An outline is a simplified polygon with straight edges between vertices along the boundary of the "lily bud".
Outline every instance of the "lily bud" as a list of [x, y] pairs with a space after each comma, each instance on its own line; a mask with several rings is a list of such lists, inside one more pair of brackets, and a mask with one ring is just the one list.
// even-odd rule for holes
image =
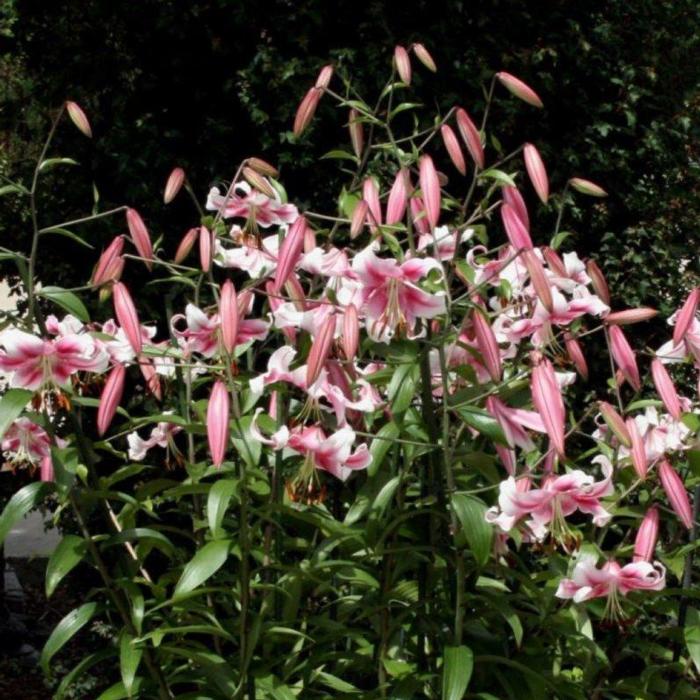
[[541, 249], [543, 255], [551, 271], [557, 275], [563, 277], [567, 277], [568, 275], [564, 262], [555, 250], [548, 246], [543, 246]]
[[662, 486], [674, 511], [686, 528], [691, 529], [693, 522], [693, 517], [692, 510], [688, 494], [682, 480], [678, 474], [665, 457], [659, 464], [658, 471]]
[[331, 350], [336, 327], [336, 322], [335, 313], [331, 313], [325, 320], [322, 325], [312, 344], [308, 357], [306, 379], [306, 383], [307, 387], [311, 387], [318, 378]]
[[679, 344], [683, 339], [687, 331], [696, 315], [700, 298], [700, 289], [695, 288], [689, 295], [678, 313], [676, 320], [672, 339], [674, 346]]
[[72, 101], [67, 101], [65, 104], [66, 109], [69, 117], [74, 124], [83, 134], [89, 138], [92, 138], [92, 129], [86, 114], [78, 104]]
[[160, 379], [153, 363], [149, 358], [141, 358], [139, 362], [139, 366], [143, 377], [146, 382], [146, 386], [150, 393], [158, 400], [162, 400], [162, 392]]
[[306, 129], [312, 120], [323, 92], [321, 88], [312, 87], [307, 93], [299, 105], [295, 117], [293, 132], [296, 137], [300, 136]]
[[599, 401], [599, 410], [605, 421], [608, 426], [620, 442], [627, 448], [631, 448], [632, 444], [630, 435], [624, 420], [611, 404], [604, 401]]
[[386, 219], [386, 224], [393, 225], [397, 223], [403, 219], [406, 209], [408, 201], [408, 172], [405, 168], [401, 168], [396, 176], [390, 192], [387, 204]]
[[676, 420], [680, 420], [682, 414], [682, 410], [679, 398], [672, 380], [667, 370], [659, 358], [653, 358], [651, 365], [652, 377], [657, 391], [670, 415]]
[[517, 215], [527, 232], [530, 230], [530, 222], [527, 207], [521, 193], [516, 187], [507, 185], [502, 187], [503, 202], [511, 206]]
[[479, 168], [483, 168], [485, 163], [484, 151], [479, 130], [463, 108], [456, 109], [456, 118], [458, 129], [467, 149], [475, 163]]
[[428, 155], [423, 155], [420, 159], [419, 171], [420, 183], [420, 187], [427, 216], [428, 222], [431, 228], [435, 228], [439, 222], [441, 203], [441, 197], [440, 186], [438, 176], [431, 157]]
[[613, 359], [627, 381], [638, 392], [641, 388], [641, 382], [635, 355], [624, 334], [618, 326], [611, 326], [609, 330], [610, 338], [610, 348]]
[[418, 232], [422, 234], [429, 233], [431, 231], [429, 222], [426, 215], [425, 206], [422, 197], [411, 197], [409, 202], [413, 224]]
[[610, 306], [610, 295], [608, 286], [605, 277], [597, 264], [594, 260], [589, 259], [586, 264], [586, 271], [590, 278], [594, 290], [597, 295], [606, 305]]
[[520, 99], [534, 107], [542, 108], [543, 104], [538, 94], [524, 82], [518, 78], [507, 72], [502, 71], [496, 73], [496, 77], [509, 92]]
[[328, 86], [333, 75], [334, 71], [334, 67], [330, 64], [323, 67], [319, 73], [315, 85], [316, 88], [323, 89], [325, 90]]
[[126, 371], [124, 365], [120, 364], [116, 364], [106, 379], [101, 395], [98, 410], [97, 421], [98, 435], [103, 436], [107, 430], [116, 412], [122, 398], [125, 380], [125, 375]]
[[636, 421], [632, 418], [628, 418], [625, 423], [628, 433], [630, 437], [631, 447], [630, 453], [633, 466], [640, 480], [646, 480], [649, 462], [645, 445], [637, 426]]
[[534, 247], [529, 234], [516, 212], [509, 204], [504, 203], [500, 209], [502, 221], [508, 238], [512, 246], [517, 250], [530, 250]]
[[176, 197], [183, 185], [185, 180], [185, 172], [181, 167], [177, 167], [172, 170], [165, 185], [163, 200], [165, 204], [169, 204]]
[[583, 194], [594, 197], [603, 198], [608, 196], [608, 193], [602, 188], [596, 184], [588, 180], [576, 177], [570, 179], [569, 183], [573, 189]]
[[534, 407], [540, 415], [551, 443], [559, 456], [564, 457], [565, 453], [565, 409], [560, 388], [557, 381], [553, 366], [549, 360], [542, 357], [533, 369], [531, 376], [531, 393]]
[[405, 48], [401, 46], [396, 46], [394, 53], [394, 64], [398, 74], [402, 82], [407, 85], [410, 85], [412, 75], [409, 55]]
[[152, 269], [153, 252], [152, 245], [148, 231], [143, 220], [137, 211], [131, 208], [127, 208], [126, 215], [127, 223], [131, 238], [140, 256], [144, 261], [149, 270]]
[[584, 380], [588, 380], [588, 376], [589, 376], [587, 363], [580, 344], [568, 331], [564, 336], [566, 350], [569, 357], [578, 372]]
[[437, 67], [432, 56], [422, 43], [415, 43], [412, 47], [415, 55], [422, 64], [429, 70], [434, 73], [437, 72]]
[[364, 149], [364, 134], [363, 125], [360, 120], [358, 111], [353, 108], [350, 111], [348, 126], [352, 145], [355, 155], [359, 158], [361, 157]]
[[213, 234], [204, 226], [200, 226], [199, 241], [200, 265], [204, 273], [209, 272], [211, 265]]
[[276, 178], [279, 174], [278, 170], [273, 165], [262, 159], [255, 157], [251, 157], [246, 160], [247, 165], [262, 176]]
[[633, 561], [636, 562], [644, 561], [648, 562], [652, 561], [658, 537], [659, 527], [659, 514], [657, 506], [651, 506], [647, 511], [642, 521], [635, 540]]
[[639, 308], [628, 309], [621, 311], [609, 313], [604, 319], [604, 322], [609, 325], [627, 325], [646, 321], [658, 315], [658, 311], [652, 308], [646, 307], [637, 307]]
[[358, 310], [354, 304], [350, 304], [345, 308], [343, 322], [343, 332], [341, 340], [341, 344], [346, 360], [351, 361], [356, 357], [359, 344], [359, 321]]
[[549, 196], [549, 184], [546, 169], [538, 150], [533, 144], [527, 143], [524, 147], [524, 159], [527, 172], [534, 188], [540, 200], [546, 204]]
[[293, 270], [302, 252], [307, 224], [306, 220], [303, 216], [299, 216], [291, 226], [281, 245], [280, 250], [275, 278], [274, 290], [275, 294], [279, 294]]
[[219, 304], [219, 310], [222, 339], [222, 343], [226, 352], [230, 354], [234, 351], [238, 334], [239, 322], [239, 313], [238, 302], [235, 288], [230, 278], [222, 286]]
[[228, 441], [229, 431], [229, 419], [230, 411], [228, 390], [223, 381], [217, 379], [212, 390], [207, 410], [207, 433], [210, 452], [214, 466], [220, 467], [224, 459]]
[[545, 308], [550, 314], [553, 310], [553, 299], [549, 282], [546, 276], [543, 265], [533, 250], [525, 250], [523, 253], [523, 260], [528, 271], [529, 276], [538, 298]]
[[382, 225], [382, 209], [379, 196], [379, 193], [376, 182], [373, 177], [367, 177], [363, 183], [363, 199], [367, 202], [369, 209], [368, 223], [371, 231], [376, 231], [378, 225]]
[[274, 198], [276, 193], [267, 180], [254, 169], [248, 166], [243, 166], [241, 173], [245, 180], [252, 186], [270, 198]]
[[181, 264], [187, 257], [191, 251], [199, 235], [199, 227], [196, 227], [189, 230], [182, 239], [175, 254], [174, 261], [175, 264]]
[[137, 355], [141, 353], [142, 349], [142, 340], [140, 323], [138, 317], [133, 301], [125, 285], [120, 282], [116, 282], [113, 288], [113, 301], [116, 318], [120, 326], [124, 331], [127, 338], [132, 348]]
[[350, 228], [350, 237], [354, 240], [361, 232], [367, 220], [369, 210], [369, 206], [365, 200], [360, 200], [356, 205], [353, 211]]
[[474, 330], [476, 342], [484, 364], [491, 377], [494, 382], [499, 382], [502, 377], [502, 367], [500, 351], [496, 337], [490, 324], [482, 311], [475, 308], [472, 313], [472, 322]]
[[444, 123], [441, 128], [441, 135], [446, 149], [451, 160], [455, 167], [462, 175], [466, 175], [466, 163], [460, 148], [459, 143], [455, 134], [451, 127]]
[[123, 268], [123, 259], [121, 255], [123, 249], [124, 241], [122, 236], [117, 236], [107, 248], [102, 253], [94, 269], [91, 282], [93, 287], [99, 287], [109, 282], [117, 281]]

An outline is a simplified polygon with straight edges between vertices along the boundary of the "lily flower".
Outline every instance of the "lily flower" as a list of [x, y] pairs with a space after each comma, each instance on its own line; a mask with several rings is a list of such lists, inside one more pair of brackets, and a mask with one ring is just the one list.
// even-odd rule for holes
[[140, 437], [137, 431], [130, 433], [127, 437], [129, 458], [134, 461], [143, 461], [148, 451], [157, 446], [167, 449], [171, 449], [176, 450], [173, 440], [173, 437], [182, 430], [182, 427], [168, 422], [163, 421], [158, 423], [151, 431], [150, 436], [144, 439]]
[[217, 187], [213, 187], [209, 193], [206, 204], [206, 210], [219, 211], [225, 219], [235, 218], [254, 219], [257, 225], [263, 228], [293, 223], [299, 215], [296, 206], [282, 203], [278, 196], [271, 198], [264, 194], [251, 188], [247, 183], [239, 182], [227, 196], [222, 195]]

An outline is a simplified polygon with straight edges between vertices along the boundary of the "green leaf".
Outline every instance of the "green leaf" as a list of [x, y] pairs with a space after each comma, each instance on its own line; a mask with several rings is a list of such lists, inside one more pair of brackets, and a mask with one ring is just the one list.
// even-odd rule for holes
[[340, 150], [331, 150], [321, 156], [321, 159], [343, 159], [350, 160], [356, 163], [359, 162], [358, 158], [354, 155], [346, 151]]
[[152, 542], [152, 544], [160, 549], [167, 556], [172, 557], [175, 551], [174, 545], [165, 535], [158, 531], [150, 528], [129, 528], [113, 535], [105, 542], [104, 547], [110, 547], [134, 540], [144, 540]]
[[0, 545], [4, 540], [14, 525], [29, 512], [39, 504], [54, 488], [53, 483], [37, 481], [29, 484], [13, 495], [0, 516]]
[[452, 647], [445, 647], [444, 656], [442, 691], [442, 700], [461, 700], [464, 696], [472, 674], [474, 661], [472, 652], [470, 648], [465, 646]]
[[207, 504], [207, 513], [209, 526], [213, 536], [216, 537], [231, 499], [236, 492], [237, 484], [237, 480], [227, 479], [221, 479], [214, 484], [209, 492]]
[[416, 394], [416, 386], [419, 370], [418, 365], [409, 363], [398, 366], [395, 370], [387, 390], [393, 414], [398, 414], [406, 411], [414, 399]]
[[485, 410], [471, 406], [463, 406], [456, 409], [459, 415], [465, 423], [494, 442], [507, 447], [507, 442], [504, 434], [500, 426], [494, 417]]
[[686, 621], [684, 629], [684, 637], [688, 652], [697, 670], [700, 672], [700, 612], [694, 608], [688, 608]]
[[50, 286], [42, 288], [39, 293], [43, 297], [57, 304], [83, 322], [89, 322], [89, 313], [81, 300], [74, 294], [60, 287]]
[[700, 450], [690, 450], [686, 452], [689, 467], [694, 476], [700, 477]]
[[49, 664], [54, 655], [92, 618], [98, 608], [97, 602], [89, 602], [69, 612], [58, 624], [54, 629], [48, 639], [42, 651], [40, 659], [40, 665], [46, 675], [50, 676]]
[[[124, 686], [123, 682], [118, 682], [103, 692], [96, 700], [124, 700], [132, 696]], [[136, 679], [131, 693], [138, 693], [142, 682], [141, 678]]]
[[27, 190], [22, 186], [18, 184], [11, 184], [0, 187], [0, 196], [14, 193], [19, 194], [28, 194]]
[[479, 566], [484, 566], [490, 558], [493, 529], [485, 520], [486, 505], [481, 500], [465, 494], [455, 493], [451, 497], [452, 506], [462, 526], [464, 533], [473, 555]]
[[138, 668], [143, 652], [143, 648], [135, 646], [133, 637], [123, 630], [120, 640], [120, 667], [123, 685], [130, 698], [133, 691]]
[[516, 186], [516, 184], [512, 177], [503, 171], [496, 169], [489, 169], [482, 171], [479, 175], [480, 178], [487, 178], [492, 179], [501, 184], [512, 186]]
[[372, 457], [372, 461], [368, 468], [368, 474], [372, 476], [377, 473], [384, 460], [389, 449], [395, 444], [394, 439], [398, 437], [400, 432], [398, 427], [393, 421], [386, 424], [376, 433], [369, 450]]
[[193, 558], [185, 567], [175, 589], [173, 597], [178, 598], [193, 590], [210, 578], [226, 561], [231, 543], [230, 540], [215, 540], [205, 545], [197, 552]]
[[49, 560], [47, 566], [45, 579], [46, 597], [50, 597], [63, 578], [82, 560], [86, 550], [86, 544], [82, 537], [70, 534], [65, 536], [54, 551]]
[[63, 236], [72, 240], [84, 247], [90, 249], [94, 249], [94, 247], [85, 241], [76, 234], [69, 230], [59, 227], [52, 228], [43, 231], [42, 235], [55, 234]]
[[9, 389], [0, 400], [0, 436], [3, 436], [15, 419], [19, 417], [33, 396], [33, 392], [25, 389]]
[[47, 159], [41, 162], [39, 166], [39, 171], [43, 172], [59, 165], [76, 165], [79, 163], [77, 161], [71, 158], [62, 158], [53, 158]]
[[66, 692], [73, 682], [90, 668], [101, 661], [115, 654], [112, 648], [101, 650], [84, 658], [67, 674], [63, 677], [53, 697], [54, 700], [62, 700]]

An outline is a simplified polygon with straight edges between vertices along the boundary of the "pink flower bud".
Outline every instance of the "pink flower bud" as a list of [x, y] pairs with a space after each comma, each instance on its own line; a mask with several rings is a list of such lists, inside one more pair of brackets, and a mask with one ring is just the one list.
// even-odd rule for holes
[[346, 360], [351, 361], [355, 359], [359, 345], [359, 320], [357, 308], [354, 304], [350, 304], [345, 308], [343, 320], [343, 332], [341, 340], [341, 344]]
[[546, 276], [543, 265], [538, 257], [533, 250], [525, 250], [523, 253], [523, 260], [530, 276], [530, 280], [538, 298], [548, 312], [552, 313], [553, 309], [553, 299], [549, 282]]
[[323, 67], [319, 73], [314, 87], [325, 90], [328, 86], [333, 75], [334, 71], [333, 66], [329, 64]]
[[639, 391], [642, 387], [635, 355], [624, 334], [618, 326], [611, 326], [609, 330], [610, 338], [610, 348], [613, 359], [627, 381], [635, 390]]
[[359, 114], [356, 109], [352, 108], [350, 111], [348, 124], [351, 141], [354, 153], [359, 158], [361, 157], [364, 149], [364, 132], [362, 122], [360, 121]]
[[541, 201], [546, 204], [549, 196], [549, 185], [548, 178], [545, 166], [537, 149], [534, 145], [529, 143], [524, 145], [524, 159], [527, 172], [534, 188]]
[[361, 232], [366, 222], [369, 210], [369, 206], [365, 200], [360, 200], [356, 205], [353, 211], [350, 228], [350, 237], [354, 240]]
[[174, 261], [175, 264], [181, 264], [187, 257], [191, 251], [199, 235], [199, 227], [192, 228], [185, 234], [180, 243], [175, 254]]
[[637, 307], [639, 308], [628, 309], [621, 311], [609, 313], [604, 320], [608, 325], [627, 325], [646, 321], [658, 315], [658, 311], [652, 308], [646, 307]]
[[543, 358], [533, 367], [531, 378], [531, 393], [534, 407], [541, 417], [552, 446], [562, 458], [565, 454], [565, 409], [561, 393], [552, 364], [549, 360]]
[[139, 255], [144, 261], [149, 270], [152, 269], [153, 251], [150, 236], [143, 220], [137, 211], [131, 208], [127, 208], [126, 215], [127, 223], [131, 238], [136, 248]]
[[657, 391], [670, 415], [677, 420], [681, 419], [682, 411], [679, 398], [672, 380], [667, 370], [659, 358], [653, 358], [651, 365], [652, 377]]
[[306, 129], [312, 120], [323, 92], [322, 88], [312, 87], [307, 93], [299, 105], [295, 117], [293, 132], [296, 137], [300, 136]]
[[199, 241], [200, 265], [203, 272], [208, 273], [211, 266], [213, 235], [205, 226], [200, 226]]
[[382, 209], [379, 196], [379, 193], [376, 182], [373, 177], [367, 177], [363, 183], [363, 199], [367, 202], [369, 209], [368, 223], [371, 231], [376, 231], [378, 225], [382, 224]]
[[636, 422], [633, 418], [628, 418], [625, 423], [630, 438], [631, 446], [630, 453], [633, 466], [640, 480], [645, 480], [647, 474], [649, 461], [647, 456], [645, 444], [638, 429]]
[[176, 197], [183, 185], [185, 180], [185, 172], [181, 167], [177, 167], [172, 170], [165, 185], [163, 200], [165, 204], [169, 204]]
[[500, 209], [502, 221], [508, 238], [512, 246], [517, 250], [529, 250], [533, 248], [533, 244], [529, 234], [516, 212], [509, 204], [504, 203]]
[[672, 340], [674, 346], [679, 344], [683, 339], [687, 331], [696, 315], [700, 298], [700, 289], [696, 289], [692, 290], [678, 313], [676, 318]]
[[403, 219], [406, 209], [408, 201], [408, 172], [405, 168], [401, 168], [396, 176], [390, 192], [387, 204], [386, 221], [387, 225], [394, 225]]
[[562, 277], [569, 277], [563, 261], [556, 251], [548, 246], [541, 247], [541, 251], [551, 271], [556, 275]]
[[149, 392], [158, 400], [162, 400], [162, 390], [159, 376], [152, 361], [147, 358], [141, 358], [139, 362], [139, 366], [143, 377], [146, 382], [146, 386]]
[[466, 175], [466, 163], [462, 154], [457, 137], [451, 127], [444, 123], [441, 128], [441, 135], [446, 149], [451, 160], [455, 167], [462, 175]]
[[110, 282], [117, 281], [123, 268], [123, 259], [121, 255], [123, 249], [124, 241], [122, 236], [117, 236], [108, 247], [104, 250], [97, 263], [93, 272], [91, 283], [93, 287], [99, 287]]
[[232, 353], [236, 346], [236, 340], [238, 335], [239, 321], [239, 313], [238, 302], [235, 288], [230, 278], [222, 286], [219, 306], [219, 310], [222, 338], [222, 343], [227, 353]]
[[439, 179], [431, 157], [428, 155], [423, 155], [420, 159], [419, 171], [420, 183], [420, 187], [427, 216], [428, 222], [431, 228], [435, 228], [439, 222], [441, 203], [441, 196]]
[[537, 93], [525, 83], [516, 77], [509, 73], [501, 71], [496, 73], [496, 77], [509, 92], [520, 99], [534, 107], [542, 108], [543, 104]]
[[299, 216], [291, 226], [281, 245], [275, 277], [275, 282], [274, 289], [276, 294], [279, 294], [294, 269], [303, 249], [307, 221], [303, 216]]
[[132, 348], [137, 355], [141, 353], [142, 349], [142, 342], [141, 329], [137, 313], [131, 296], [123, 283], [117, 281], [113, 288], [113, 300], [116, 318], [120, 326], [124, 331], [127, 338]]
[[568, 331], [564, 336], [566, 350], [569, 357], [578, 372], [584, 380], [587, 380], [589, 375], [587, 363], [580, 344]]
[[605, 277], [597, 264], [594, 260], [589, 259], [586, 264], [586, 271], [591, 279], [591, 283], [596, 294], [606, 305], [610, 306], [610, 295], [608, 286]]
[[412, 47], [414, 53], [420, 62], [429, 70], [434, 73], [437, 72], [437, 67], [432, 56], [422, 43], [414, 43]]
[[657, 506], [651, 506], [647, 511], [642, 521], [635, 540], [633, 562], [645, 561], [650, 562], [653, 558], [658, 537], [659, 527], [659, 514]]
[[267, 177], [277, 177], [279, 174], [278, 170], [272, 165], [265, 160], [255, 157], [251, 157], [246, 160], [247, 165], [261, 175]]
[[413, 224], [418, 232], [422, 234], [431, 233], [430, 225], [426, 213], [422, 197], [411, 197], [409, 202]]
[[517, 215], [527, 232], [530, 230], [530, 222], [527, 207], [523, 198], [519, 190], [515, 187], [507, 185], [502, 188], [503, 202], [511, 206]]
[[604, 401], [599, 401], [599, 408], [600, 412], [608, 426], [620, 442], [627, 448], [631, 448], [632, 444], [630, 435], [624, 420], [611, 404]]
[[484, 151], [479, 130], [463, 108], [456, 109], [456, 118], [457, 124], [460, 134], [471, 157], [479, 168], [483, 168], [485, 163]]
[[331, 350], [336, 327], [336, 321], [335, 314], [331, 313], [324, 321], [313, 342], [309, 353], [307, 365], [306, 382], [307, 387], [311, 387], [318, 378]]
[[220, 467], [224, 459], [227, 447], [229, 434], [229, 396], [227, 388], [223, 381], [217, 379], [212, 390], [207, 409], [207, 433], [210, 452], [214, 466]]
[[412, 75], [409, 55], [405, 48], [401, 46], [396, 46], [394, 53], [394, 64], [398, 74], [402, 82], [407, 85], [410, 85]]
[[86, 136], [90, 138], [92, 137], [92, 130], [88, 119], [85, 113], [79, 105], [72, 101], [67, 101], [65, 104], [69, 117], [76, 127]]
[[125, 380], [125, 367], [121, 364], [116, 364], [106, 379], [105, 384], [100, 399], [98, 410], [97, 421], [98, 435], [103, 436], [110, 424], [116, 412], [122, 398]]
[[475, 308], [472, 313], [472, 322], [478, 349], [485, 367], [494, 382], [499, 382], [502, 377], [502, 366], [500, 352], [496, 337], [490, 324], [482, 311]]
[[266, 179], [254, 169], [248, 166], [243, 166], [241, 173], [244, 178], [250, 185], [270, 198], [274, 198], [276, 194], [275, 191]]
[[594, 197], [603, 198], [608, 196], [607, 192], [602, 188], [596, 184], [588, 180], [574, 177], [576, 178], [570, 178], [569, 183], [573, 189], [583, 194]]
[[692, 510], [688, 494], [680, 477], [665, 457], [659, 464], [658, 471], [662, 486], [675, 513], [686, 528], [690, 529], [693, 524], [693, 517]]
[[52, 460], [51, 455], [46, 455], [41, 459], [40, 468], [40, 480], [43, 482], [53, 482], [55, 479], [54, 469]]

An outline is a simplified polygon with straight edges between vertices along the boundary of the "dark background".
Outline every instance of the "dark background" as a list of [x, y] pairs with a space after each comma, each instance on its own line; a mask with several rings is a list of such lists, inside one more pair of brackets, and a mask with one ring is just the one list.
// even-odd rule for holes
[[[140, 209], [154, 234], [164, 234], [164, 248], [171, 251], [194, 219], [185, 197], [166, 208], [161, 199], [164, 181], [174, 164], [183, 165], [202, 199], [215, 179], [230, 177], [240, 159], [256, 153], [280, 165], [291, 199], [333, 208], [339, 185], [336, 162], [316, 161], [320, 154], [347, 141], [341, 117], [327, 118], [332, 103], [324, 101], [312, 129], [297, 143], [290, 132], [296, 106], [321, 66], [330, 61], [343, 65], [370, 99], [389, 71], [394, 44], [423, 41], [440, 65], [437, 76], [415, 67], [415, 95], [430, 108], [446, 109], [458, 103], [480, 116], [483, 86], [497, 69], [509, 70], [533, 85], [543, 98], [546, 110], [537, 111], [504, 96], [493, 111], [490, 128], [506, 146], [530, 139], [541, 147], [555, 191], [572, 175], [589, 176], [612, 194], [603, 203], [589, 200], [566, 216], [564, 229], [575, 231], [569, 246], [600, 259], [620, 305], [651, 304], [669, 313], [696, 276], [698, 232], [698, 154], [700, 5], [695, 0], [594, 2], [499, 0], [464, 2], [408, 0], [401, 2], [210, 0], [206, 2], [143, 0], [139, 2], [0, 0], [3, 90], [0, 114], [1, 172], [14, 177], [28, 174], [53, 110], [68, 97], [83, 105], [93, 124], [95, 139], [90, 142], [69, 126], [59, 131], [54, 154], [76, 156], [82, 168], [50, 176], [42, 193], [45, 223], [85, 213], [92, 207], [92, 182], [100, 191], [100, 208], [127, 203]], [[56, 239], [41, 260], [64, 287], [83, 283], [95, 257], [67, 239]], [[21, 202], [4, 196], [0, 217], [3, 245], [27, 247], [27, 211]], [[96, 224], [82, 230], [99, 248], [124, 226], [122, 221]], [[538, 223], [548, 232], [554, 213], [540, 210]], [[678, 272], [682, 258], [691, 260], [685, 277]]]

